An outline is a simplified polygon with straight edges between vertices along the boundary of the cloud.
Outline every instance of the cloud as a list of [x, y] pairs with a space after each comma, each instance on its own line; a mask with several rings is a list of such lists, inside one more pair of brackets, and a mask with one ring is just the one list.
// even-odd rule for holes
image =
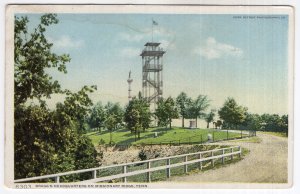
[[161, 43], [161, 47], [165, 50], [174, 50], [176, 47], [174, 43], [164, 39], [165, 40], [158, 41]]
[[123, 48], [120, 52], [122, 56], [129, 58], [136, 57], [140, 55], [141, 51], [139, 48], [128, 47], [124, 47], [126, 48]]
[[84, 45], [84, 41], [82, 40], [72, 40], [69, 36], [65, 35], [63, 35], [58, 38], [59, 39], [48, 38], [50, 42], [52, 42], [55, 47], [58, 48], [78, 48], [83, 46]]
[[124, 33], [120, 33], [119, 36], [120, 39], [123, 40], [128, 41], [132, 41], [136, 42], [141, 41], [144, 37], [143, 35], [139, 34], [132, 34]]
[[199, 55], [209, 60], [213, 59], [217, 59], [226, 56], [239, 57], [243, 55], [243, 50], [234, 46], [216, 41], [215, 38], [211, 37], [208, 37], [204, 46], [197, 47], [194, 49], [194, 53]]

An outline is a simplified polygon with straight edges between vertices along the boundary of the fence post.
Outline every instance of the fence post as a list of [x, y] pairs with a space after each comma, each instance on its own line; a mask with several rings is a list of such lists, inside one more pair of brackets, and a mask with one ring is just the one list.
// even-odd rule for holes
[[[187, 164], [185, 164], [184, 167], [184, 173], [187, 173]], [[187, 162], [187, 156], [184, 157], [184, 162]]]
[[[200, 160], [199, 165], [199, 169], [202, 170], [202, 162]], [[199, 153], [199, 159], [203, 158], [201, 157], [201, 153]]]
[[233, 160], [233, 148], [231, 148], [231, 160]]
[[227, 128], [227, 141], [229, 138], [229, 133]]
[[222, 151], [222, 164], [224, 164], [224, 160], [225, 148], [223, 148]]
[[[123, 168], [122, 172], [123, 170], [123, 174], [126, 174], [127, 172], [127, 166], [125, 165], [124, 164]], [[126, 183], [127, 181], [127, 177], [125, 177], [127, 176], [123, 177], [123, 183]]]
[[60, 183], [60, 177], [58, 176], [56, 177], [55, 178], [55, 183]]
[[[151, 182], [151, 172], [147, 172], [147, 182]], [[150, 169], [151, 167], [150, 161], [148, 162], [147, 163], [147, 169]]]
[[[211, 164], [213, 168], [214, 166], [214, 161], [215, 160], [211, 159]], [[211, 157], [215, 156], [213, 155], [213, 151], [211, 151]]]
[[239, 145], [239, 158], [241, 158], [241, 147]]
[[96, 179], [97, 177], [97, 170], [94, 170], [92, 173], [93, 179]]
[[[166, 172], [167, 174], [167, 178], [170, 178], [171, 174], [171, 170], [170, 167], [167, 167]], [[167, 166], [171, 165], [170, 164], [170, 159], [167, 159]]]

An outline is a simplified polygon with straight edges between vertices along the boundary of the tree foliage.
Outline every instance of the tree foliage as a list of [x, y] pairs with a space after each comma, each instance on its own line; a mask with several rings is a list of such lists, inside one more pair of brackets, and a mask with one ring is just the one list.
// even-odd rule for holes
[[99, 102], [92, 107], [91, 113], [89, 119], [89, 124], [91, 128], [101, 129], [101, 127], [104, 127], [104, 123], [106, 118], [106, 113], [104, 108], [101, 102]]
[[119, 103], [114, 103], [108, 102], [105, 106], [105, 113], [106, 117], [104, 123], [105, 127], [109, 130], [110, 134], [110, 142], [108, 143], [112, 144], [112, 132], [116, 130], [122, 126], [124, 114], [124, 110], [122, 108]]
[[188, 115], [188, 107], [191, 102], [191, 98], [188, 97], [186, 93], [182, 92], [177, 96], [176, 100], [176, 104], [178, 108], [178, 111], [180, 115], [182, 118], [182, 126], [184, 129], [184, 120]]
[[214, 121], [215, 113], [215, 111], [211, 110], [207, 115], [206, 113], [205, 120], [207, 123], [207, 128], [209, 128], [209, 124]]
[[178, 111], [174, 101], [173, 98], [169, 97], [166, 99], [167, 100], [161, 99], [157, 102], [157, 109], [155, 110], [155, 114], [158, 119], [158, 125], [161, 126], [165, 126], [167, 127], [169, 125], [170, 130], [171, 128], [172, 119], [177, 118], [178, 118]]
[[97, 154], [90, 140], [86, 137], [78, 133], [78, 123], [62, 113], [62, 112], [56, 110], [52, 111], [44, 107], [35, 105], [27, 107], [23, 105], [17, 107], [15, 111], [15, 179], [56, 173], [94, 167], [98, 164], [96, 158]]
[[133, 98], [129, 103], [126, 109], [124, 117], [124, 121], [126, 122], [127, 128], [128, 129], [133, 133], [135, 133], [135, 137], [141, 138], [140, 137], [140, 133], [143, 129], [143, 131], [150, 127], [151, 119], [151, 114], [149, 106], [149, 103], [139, 95], [139, 97], [137, 98]]
[[208, 108], [210, 104], [209, 105], [209, 100], [207, 96], [203, 95], [199, 95], [196, 99], [191, 101], [188, 108], [188, 112], [189, 118], [194, 119], [196, 119], [196, 128], [197, 126], [197, 119], [205, 116], [205, 112], [204, 111]]
[[120, 127], [121, 127], [121, 126], [123, 122], [124, 115], [124, 111], [122, 107], [121, 107], [119, 103], [115, 103], [109, 102], [105, 105], [105, 111], [108, 118], [110, 115], [114, 115], [114, 117], [116, 121], [116, 129]]
[[81, 90], [76, 93], [74, 93], [68, 90], [66, 90], [66, 97], [64, 103], [57, 103], [56, 107], [58, 112], [59, 111], [66, 117], [67, 117], [72, 120], [75, 120], [79, 125], [78, 131], [81, 133], [85, 133], [86, 132], [86, 128], [85, 123], [86, 123], [88, 119], [88, 115], [90, 112], [93, 104], [87, 93], [87, 92], [91, 93], [98, 88], [95, 86], [87, 87], [89, 86], [84, 86]]
[[[84, 86], [79, 92], [75, 93], [68, 90], [62, 90], [58, 81], [54, 81], [51, 76], [47, 73], [47, 69], [51, 68], [66, 73], [66, 68], [65, 64], [70, 61], [70, 57], [66, 54], [58, 55], [51, 51], [53, 44], [48, 41], [45, 36], [46, 27], [59, 22], [55, 14], [47, 14], [42, 16], [40, 24], [31, 32], [27, 32], [27, 26], [29, 21], [27, 17], [15, 17], [14, 46], [14, 63], [15, 67], [14, 76], [14, 134], [15, 177], [16, 179], [81, 169], [95, 167], [98, 163], [96, 159], [97, 153], [89, 138], [81, 134], [84, 130], [84, 122], [90, 110], [92, 103], [87, 93], [92, 92], [97, 88], [94, 86], [90, 87]], [[64, 102], [58, 104], [55, 110], [48, 109], [45, 99], [56, 93], [64, 94], [66, 97]], [[82, 175], [70, 177], [62, 177], [62, 181], [72, 181], [85, 178], [92, 175]], [[37, 99], [39, 103], [35, 105], [27, 105], [28, 99]]]
[[222, 108], [218, 111], [219, 117], [227, 123], [232, 127], [233, 126], [237, 127], [237, 125], [241, 124], [245, 121], [246, 117], [247, 108], [245, 107], [239, 106], [233, 98], [228, 98], [225, 102]]
[[27, 17], [15, 17], [14, 42], [14, 93], [15, 91], [14, 99], [15, 105], [23, 103], [30, 99], [37, 98], [42, 104], [46, 104], [43, 98], [50, 98], [50, 95], [54, 93], [61, 93], [63, 92], [57, 80], [53, 81], [52, 77], [46, 72], [46, 69], [51, 68], [55, 68], [61, 72], [66, 73], [66, 63], [70, 61], [70, 58], [68, 54], [58, 55], [50, 51], [53, 45], [54, 44], [48, 42], [45, 36], [46, 27], [50, 25], [58, 23], [58, 20], [55, 14], [46, 14], [41, 17], [41, 23], [36, 27], [32, 33], [27, 32], [27, 25], [29, 21]]
[[246, 113], [246, 117], [245, 121], [240, 125], [245, 129], [258, 131], [260, 130], [264, 131], [281, 132], [285, 132], [288, 136], [288, 115], [284, 115], [280, 116], [277, 114], [262, 114], [262, 115]]

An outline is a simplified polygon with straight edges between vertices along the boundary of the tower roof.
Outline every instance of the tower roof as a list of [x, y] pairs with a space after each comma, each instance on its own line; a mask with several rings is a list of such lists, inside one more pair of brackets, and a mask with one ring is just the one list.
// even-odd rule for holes
[[153, 42], [148, 42], [143, 46], [158, 46], [162, 43]]

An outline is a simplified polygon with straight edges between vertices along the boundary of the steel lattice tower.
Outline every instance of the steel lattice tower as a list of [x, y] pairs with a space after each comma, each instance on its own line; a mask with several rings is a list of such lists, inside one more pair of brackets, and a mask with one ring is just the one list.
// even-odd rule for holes
[[142, 56], [142, 94], [145, 99], [150, 103], [150, 106], [152, 103], [152, 109], [153, 107], [155, 111], [156, 103], [160, 97], [161, 99], [163, 92], [163, 76], [162, 72], [163, 68], [163, 56], [165, 53], [162, 48], [159, 47], [160, 43], [154, 42], [148, 42], [144, 45], [145, 47], [140, 56]]

